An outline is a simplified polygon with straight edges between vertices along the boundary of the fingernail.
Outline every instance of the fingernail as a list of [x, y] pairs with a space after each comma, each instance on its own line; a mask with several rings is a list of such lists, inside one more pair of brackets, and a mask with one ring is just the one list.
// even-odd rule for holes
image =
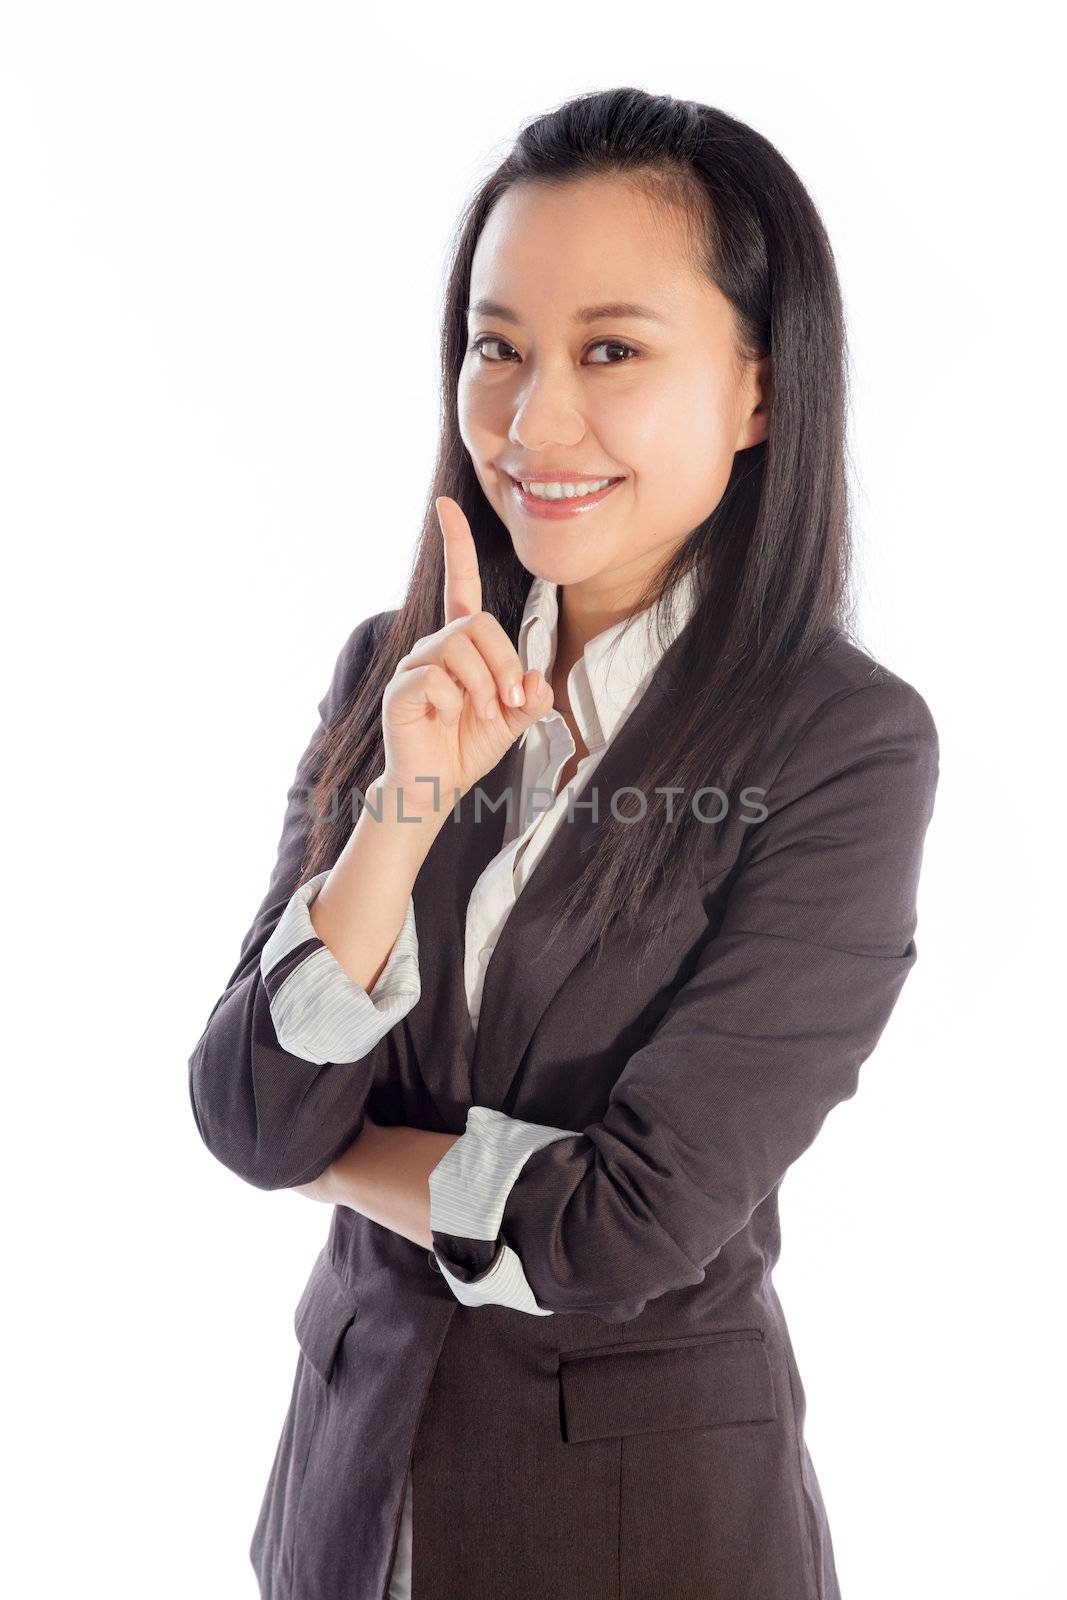
[[525, 695], [523, 687], [521, 683], [517, 683], [509, 690], [508, 697], [508, 702], [513, 706], [522, 706], [525, 702]]

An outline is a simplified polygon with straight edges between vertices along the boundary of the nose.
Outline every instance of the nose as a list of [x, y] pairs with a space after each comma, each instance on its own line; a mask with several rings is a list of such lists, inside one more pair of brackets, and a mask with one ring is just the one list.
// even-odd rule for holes
[[586, 426], [575, 405], [566, 380], [544, 373], [539, 377], [533, 376], [526, 386], [522, 399], [515, 412], [508, 434], [509, 441], [521, 451], [532, 454], [553, 447], [568, 448], [578, 445], [584, 437]]

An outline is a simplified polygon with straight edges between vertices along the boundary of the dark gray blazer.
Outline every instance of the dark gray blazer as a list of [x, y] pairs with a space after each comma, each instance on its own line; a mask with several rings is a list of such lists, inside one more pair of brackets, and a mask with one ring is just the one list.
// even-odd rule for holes
[[[244, 1181], [269, 1190], [313, 1180], [357, 1135], [364, 1119], [462, 1133], [471, 1104], [583, 1134], [554, 1141], [528, 1158], [508, 1196], [500, 1235], [518, 1254], [543, 1316], [458, 1302], [431, 1252], [341, 1206], [294, 1314], [299, 1347], [293, 1389], [249, 1552], [264, 1600], [385, 1600], [409, 1463], [414, 1477], [413, 1600], [839, 1600], [829, 1528], [803, 1429], [806, 1399], [771, 1273], [779, 1252], [778, 1185], [835, 1104], [851, 1096], [915, 959], [916, 891], [938, 776], [938, 732], [921, 694], [840, 636], [785, 699], [750, 782], [763, 788], [764, 821], [738, 803], [693, 854], [688, 906], [655, 948], [617, 932], [594, 973], [591, 938], [570, 934], [544, 952], [554, 893], [570, 883], [597, 828], [587, 810], [561, 823], [508, 918], [487, 970], [472, 1067], [465, 1052], [464, 917], [475, 882], [503, 841], [504, 809], [474, 817], [471, 794], [438, 835], [413, 888], [423, 993], [413, 1009], [358, 1063], [314, 1065], [283, 1050], [274, 1032], [259, 954], [298, 882], [314, 771], [310, 743], [291, 787], [276, 865], [233, 972], [189, 1060], [192, 1109], [207, 1149]], [[604, 817], [657, 729], [659, 670], [592, 775]], [[365, 619], [346, 642], [320, 709], [321, 728], [340, 716], [394, 611]], [[486, 1268], [493, 1246], [434, 1235], [448, 1270], [470, 1281]], [[520, 780], [516, 745], [478, 787], [494, 799]]]

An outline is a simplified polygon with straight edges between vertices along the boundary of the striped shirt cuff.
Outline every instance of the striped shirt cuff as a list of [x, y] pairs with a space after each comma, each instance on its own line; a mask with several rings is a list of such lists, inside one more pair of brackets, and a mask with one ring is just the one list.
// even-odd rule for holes
[[[474, 1105], [468, 1110], [466, 1130], [429, 1173], [430, 1221], [436, 1259], [457, 1300], [466, 1305], [496, 1304], [538, 1315], [553, 1314], [536, 1303], [518, 1254], [498, 1236], [510, 1190], [529, 1155], [556, 1139], [576, 1136], [576, 1131], [525, 1122], [489, 1108]], [[469, 1262], [485, 1263], [472, 1272]]]
[[381, 974], [370, 992], [351, 979], [313, 927], [309, 907], [330, 873], [326, 870], [295, 889], [261, 954], [260, 970], [268, 996], [272, 1021], [281, 1047], [289, 1053], [314, 1064], [353, 1063], [363, 1058], [419, 1001], [421, 990], [413, 898], [409, 896], [403, 925]]

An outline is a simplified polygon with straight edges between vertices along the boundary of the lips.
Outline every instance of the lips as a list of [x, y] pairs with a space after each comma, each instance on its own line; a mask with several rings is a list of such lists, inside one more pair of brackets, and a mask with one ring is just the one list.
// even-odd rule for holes
[[[537, 497], [526, 493], [519, 482], [508, 474], [512, 492], [521, 509], [529, 515], [547, 520], [560, 520], [588, 512], [605, 501], [624, 479], [620, 478], [613, 479], [604, 489], [595, 493], [570, 498], [548, 499]], [[573, 481], [582, 481], [576, 477]]]

